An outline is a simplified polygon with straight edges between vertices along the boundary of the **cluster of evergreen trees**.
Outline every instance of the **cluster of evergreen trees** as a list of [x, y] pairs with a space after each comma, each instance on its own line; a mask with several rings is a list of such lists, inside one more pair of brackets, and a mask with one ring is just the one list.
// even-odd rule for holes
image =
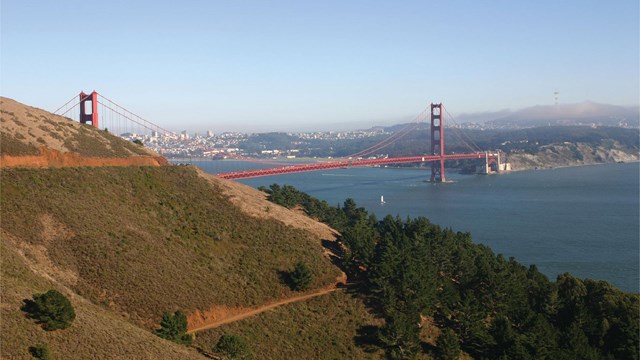
[[333, 207], [291, 187], [275, 185], [261, 189], [268, 193], [270, 200], [287, 207], [302, 206], [309, 215], [329, 224], [341, 233], [340, 240], [345, 249], [344, 264], [352, 277], [361, 279], [363, 291], [385, 320], [385, 325], [378, 332], [378, 342], [391, 358], [410, 358], [423, 349], [420, 339], [421, 316], [430, 316], [443, 331], [437, 343], [436, 354], [442, 358], [457, 358], [460, 348], [475, 358], [504, 359], [639, 359], [639, 294], [625, 294], [605, 281], [581, 280], [567, 273], [558, 276], [556, 282], [551, 282], [533, 265], [527, 268], [516, 261], [494, 254], [488, 247], [472, 243], [470, 234], [444, 229], [423, 217], [405, 220], [388, 216], [380, 221], [349, 199], [341, 206]]

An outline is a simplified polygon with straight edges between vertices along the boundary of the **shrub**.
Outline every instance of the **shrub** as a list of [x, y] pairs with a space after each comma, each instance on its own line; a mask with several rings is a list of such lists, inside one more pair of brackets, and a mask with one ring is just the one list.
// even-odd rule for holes
[[290, 274], [290, 279], [292, 287], [295, 291], [300, 291], [308, 289], [312, 277], [311, 272], [308, 266], [303, 262], [298, 262], [295, 266], [294, 270]]
[[33, 300], [24, 300], [25, 304], [21, 310], [27, 312], [28, 316], [35, 319], [42, 324], [45, 330], [65, 329], [69, 327], [75, 318], [75, 312], [68, 298], [61, 293], [55, 290], [51, 290], [42, 294], [34, 294]]
[[34, 358], [42, 360], [47, 360], [52, 358], [51, 352], [46, 344], [38, 344], [38, 345], [30, 347], [29, 348], [29, 352]]
[[213, 349], [214, 352], [224, 355], [230, 359], [243, 359], [245, 360], [254, 358], [245, 339], [239, 336], [234, 335], [230, 334], [224, 334]]
[[187, 322], [186, 315], [180, 311], [176, 311], [173, 316], [168, 312], [164, 313], [160, 324], [161, 328], [155, 331], [156, 335], [160, 337], [180, 344], [189, 345], [191, 344], [193, 339], [191, 335], [186, 333], [187, 331]]

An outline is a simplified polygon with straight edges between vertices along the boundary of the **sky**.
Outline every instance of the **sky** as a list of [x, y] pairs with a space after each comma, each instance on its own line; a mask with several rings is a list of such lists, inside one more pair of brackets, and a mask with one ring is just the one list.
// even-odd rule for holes
[[364, 0], [290, 1], [174, 0], [138, 1], [2, 0], [0, 4], [0, 95], [52, 112], [81, 91], [96, 91], [158, 125], [177, 131], [299, 131], [356, 128], [407, 122], [433, 102], [442, 102], [453, 115], [554, 104], [554, 90], [559, 92], [559, 103], [597, 102], [618, 105], [638, 105], [640, 94], [640, 53], [639, 4], [638, 0], [492, 1], [390, 1]]

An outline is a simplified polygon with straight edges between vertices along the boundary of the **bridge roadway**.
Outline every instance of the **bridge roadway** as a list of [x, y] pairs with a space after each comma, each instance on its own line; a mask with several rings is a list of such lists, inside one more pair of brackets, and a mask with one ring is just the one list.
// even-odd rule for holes
[[[353, 167], [381, 165], [405, 163], [416, 163], [438, 161], [442, 160], [440, 155], [427, 155], [421, 156], [400, 157], [379, 159], [362, 159], [350, 160], [348, 159], [335, 161], [306, 164], [300, 164], [256, 170], [249, 170], [217, 174], [216, 176], [226, 179], [234, 180], [295, 173], [334, 169]], [[445, 154], [443, 160], [481, 159], [496, 159], [499, 154], [480, 152], [478, 153], [452, 154]]]

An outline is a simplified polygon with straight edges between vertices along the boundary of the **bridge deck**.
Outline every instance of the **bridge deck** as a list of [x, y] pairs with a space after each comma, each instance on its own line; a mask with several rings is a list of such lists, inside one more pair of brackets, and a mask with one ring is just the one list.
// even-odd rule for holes
[[[344, 168], [352, 167], [382, 165], [405, 163], [414, 163], [438, 161], [441, 159], [440, 155], [428, 155], [426, 156], [418, 156], [375, 159], [339, 160], [340, 161], [323, 162], [308, 164], [301, 164], [264, 169], [256, 170], [250, 170], [217, 174], [218, 177], [233, 180], [295, 173]], [[492, 160], [499, 155], [492, 153], [483, 153], [449, 154], [444, 155], [444, 160], [481, 159], [488, 157]]]

